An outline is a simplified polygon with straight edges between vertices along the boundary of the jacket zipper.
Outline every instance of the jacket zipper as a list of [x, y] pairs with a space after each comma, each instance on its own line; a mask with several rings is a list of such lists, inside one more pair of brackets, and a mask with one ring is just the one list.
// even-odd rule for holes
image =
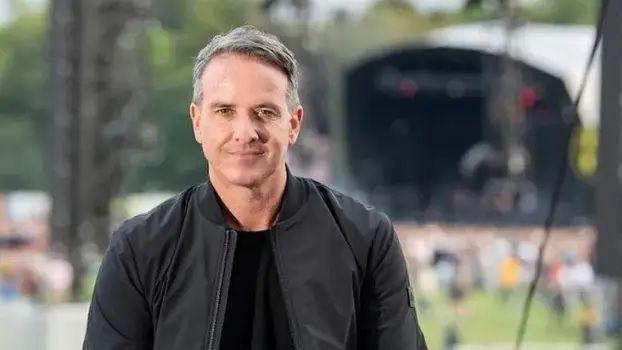
[[[228, 293], [228, 283], [230, 279], [231, 269], [228, 268], [234, 255], [232, 252], [235, 248], [237, 232], [235, 230], [227, 229], [225, 233], [224, 249], [220, 266], [218, 282], [214, 304], [213, 313], [213, 317], [210, 329], [208, 345], [207, 350], [216, 350], [216, 336], [221, 330], [222, 324], [218, 324], [219, 319], [221, 312], [221, 303], [224, 293]], [[225, 287], [225, 282], [227, 283]]]
[[287, 293], [287, 289], [284, 283], [283, 273], [280, 266], [280, 256], [277, 252], [277, 245], [275, 231], [274, 229], [270, 229], [270, 240], [274, 258], [276, 270], [282, 294], [287, 316], [289, 323], [289, 332], [292, 339], [295, 350], [303, 350], [302, 343], [297, 336], [297, 325], [294, 319], [292, 310], [290, 304], [290, 300]]

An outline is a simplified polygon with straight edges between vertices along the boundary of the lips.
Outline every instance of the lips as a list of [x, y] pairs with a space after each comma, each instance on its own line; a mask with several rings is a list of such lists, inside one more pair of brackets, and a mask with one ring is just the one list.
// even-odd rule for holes
[[227, 151], [229, 157], [231, 157], [235, 162], [240, 161], [245, 163], [248, 162], [253, 162], [253, 163], [261, 158], [265, 155], [265, 152], [257, 150], [246, 150], [242, 151]]
[[250, 152], [246, 151], [244, 152], [228, 152], [232, 155], [239, 156], [256, 156], [261, 155], [265, 152], [256, 151]]

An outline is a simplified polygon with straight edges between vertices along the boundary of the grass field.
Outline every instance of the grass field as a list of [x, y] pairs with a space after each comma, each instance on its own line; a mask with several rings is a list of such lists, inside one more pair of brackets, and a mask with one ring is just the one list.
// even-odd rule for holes
[[[447, 298], [440, 296], [419, 296], [419, 302], [420, 306], [418, 312], [420, 323], [430, 349], [435, 350], [443, 348], [443, 330], [455, 319], [457, 326], [461, 344], [481, 344], [504, 343], [513, 344], [517, 331], [523, 303], [524, 293], [517, 294], [504, 303], [499, 295], [478, 292], [467, 295], [465, 311], [458, 316]], [[579, 343], [581, 336], [578, 310], [573, 310], [567, 313], [566, 317], [561, 323], [545, 306], [542, 300], [534, 299], [532, 306], [525, 342], [542, 343]]]

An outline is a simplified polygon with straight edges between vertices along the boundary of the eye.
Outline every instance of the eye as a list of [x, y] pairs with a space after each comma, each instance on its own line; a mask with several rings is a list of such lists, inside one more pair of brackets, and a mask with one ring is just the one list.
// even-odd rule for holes
[[278, 113], [275, 111], [271, 109], [267, 108], [259, 108], [256, 112], [257, 115], [262, 118], [272, 118], [270, 119], [276, 118], [278, 117]]
[[229, 107], [222, 107], [217, 109], [216, 108], [215, 113], [218, 115], [226, 116], [230, 116], [233, 112], [233, 109]]

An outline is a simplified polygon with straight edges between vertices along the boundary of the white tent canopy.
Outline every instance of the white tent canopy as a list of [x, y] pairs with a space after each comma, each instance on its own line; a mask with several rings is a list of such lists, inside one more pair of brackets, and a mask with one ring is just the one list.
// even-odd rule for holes
[[[574, 99], [578, 91], [595, 35], [595, 27], [583, 25], [568, 25], [536, 24], [530, 23], [519, 26], [513, 33], [510, 51], [511, 57], [558, 77], [564, 82], [572, 99]], [[493, 54], [502, 54], [505, 49], [505, 30], [502, 22], [495, 21], [466, 24], [448, 27], [431, 32], [425, 39], [426, 44], [432, 47], [444, 47], [470, 49]], [[578, 111], [584, 126], [590, 128], [596, 128], [599, 122], [600, 94], [600, 49], [589, 74], [584, 94]]]

